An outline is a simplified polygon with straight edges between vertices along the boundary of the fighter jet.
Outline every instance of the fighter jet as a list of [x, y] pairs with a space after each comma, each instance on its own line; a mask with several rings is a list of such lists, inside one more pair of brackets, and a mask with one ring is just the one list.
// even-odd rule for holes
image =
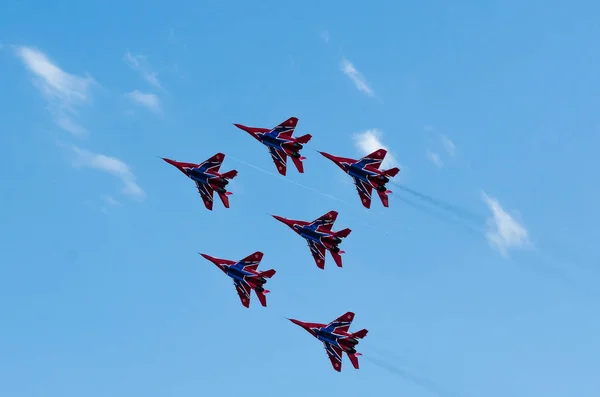
[[238, 174], [238, 170], [232, 170], [222, 174], [218, 172], [221, 165], [225, 157], [224, 153], [218, 153], [205, 161], [198, 164], [175, 161], [167, 158], [161, 158], [166, 162], [174, 166], [195, 182], [197, 188], [207, 210], [213, 210], [213, 194], [216, 190], [225, 208], [229, 208], [229, 200], [228, 196], [233, 193], [227, 191], [226, 186], [229, 182], [232, 179]]
[[298, 120], [295, 116], [290, 118], [278, 125], [272, 129], [266, 128], [249, 127], [239, 124], [233, 124], [237, 127], [247, 132], [260, 142], [267, 147], [278, 171], [281, 175], [285, 176], [287, 168], [287, 156], [291, 157], [299, 173], [304, 173], [303, 163], [304, 157], [300, 155], [300, 151], [303, 147], [303, 145], [309, 142], [312, 136], [308, 134], [295, 138], [292, 135], [296, 127]]
[[267, 283], [267, 279], [271, 278], [276, 272], [272, 269], [264, 271], [258, 271], [257, 269], [264, 254], [258, 251], [239, 261], [235, 261], [213, 257], [206, 254], [200, 253], [204, 258], [212, 262], [231, 278], [233, 279], [236, 290], [243, 306], [248, 308], [250, 304], [250, 296], [251, 290], [254, 290], [263, 308], [267, 306], [266, 298], [265, 294], [270, 292], [262, 287]]
[[359, 368], [358, 358], [361, 354], [357, 352], [355, 348], [359, 341], [367, 335], [368, 331], [366, 328], [353, 333], [348, 332], [355, 315], [353, 312], [348, 312], [328, 324], [303, 322], [295, 319], [288, 319], [293, 323], [302, 327], [312, 335], [323, 343], [326, 351], [333, 367], [336, 371], [341, 372], [342, 364], [342, 353], [345, 351], [355, 369]]
[[284, 218], [276, 215], [271, 215], [276, 219], [285, 224], [306, 240], [310, 249], [317, 266], [321, 269], [324, 269], [325, 261], [325, 253], [327, 249], [330, 252], [337, 266], [342, 268], [342, 259], [340, 254], [345, 253], [339, 249], [338, 245], [342, 242], [342, 238], [346, 237], [351, 233], [351, 229], [347, 228], [336, 232], [331, 231], [338, 215], [337, 211], [332, 210], [311, 222]]
[[387, 150], [381, 148], [368, 155], [357, 160], [355, 159], [335, 156], [324, 152], [319, 152], [325, 157], [332, 161], [353, 178], [355, 184], [362, 203], [365, 208], [370, 209], [372, 188], [375, 188], [379, 196], [384, 207], [388, 207], [388, 194], [393, 193], [384, 186], [389, 182], [389, 178], [396, 176], [400, 169], [396, 167], [386, 170], [378, 170], [387, 153]]

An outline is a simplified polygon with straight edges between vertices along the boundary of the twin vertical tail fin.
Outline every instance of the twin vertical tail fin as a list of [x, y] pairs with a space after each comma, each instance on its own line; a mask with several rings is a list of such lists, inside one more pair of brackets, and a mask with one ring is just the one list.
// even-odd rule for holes
[[[359, 369], [359, 365], [358, 356], [362, 356], [360, 355], [362, 354], [357, 352], [352, 354], [348, 353], [347, 354], [352, 364], [355, 369]], [[362, 329], [358, 331], [351, 334], [351, 337], [357, 339], [361, 339], [365, 337], [367, 335], [368, 331], [367, 329]]]

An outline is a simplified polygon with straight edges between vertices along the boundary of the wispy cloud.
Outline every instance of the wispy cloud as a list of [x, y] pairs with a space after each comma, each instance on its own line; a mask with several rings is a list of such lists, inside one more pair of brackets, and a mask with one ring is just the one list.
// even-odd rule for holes
[[489, 196], [484, 192], [482, 192], [482, 198], [484, 202], [492, 212], [492, 216], [488, 219], [486, 237], [491, 246], [500, 252], [504, 257], [508, 257], [508, 251], [511, 249], [526, 248], [531, 246], [531, 242], [529, 237], [529, 233], [525, 227], [512, 217], [509, 213], [505, 211], [496, 198]]
[[354, 135], [355, 146], [360, 150], [363, 155], [369, 154], [381, 148], [388, 151], [387, 155], [382, 163], [382, 167], [386, 168], [390, 167], [399, 166], [398, 162], [388, 148], [381, 141], [382, 132], [376, 129], [371, 129]]
[[326, 30], [322, 30], [320, 34], [321, 39], [327, 44], [330, 42], [330, 35], [328, 31]]
[[137, 199], [141, 199], [145, 197], [145, 193], [137, 183], [135, 176], [127, 164], [117, 158], [95, 153], [73, 146], [72, 148], [75, 155], [73, 166], [78, 167], [86, 167], [91, 168], [108, 173], [120, 179], [124, 186], [123, 193], [129, 196]]
[[454, 157], [456, 154], [456, 146], [452, 140], [451, 140], [447, 137], [442, 135], [440, 138], [441, 138], [444, 148], [450, 157]]
[[443, 163], [441, 159], [439, 154], [435, 152], [429, 151], [427, 151], [427, 155], [428, 159], [438, 167], [440, 168], [443, 167]]
[[366, 81], [365, 77], [360, 73], [350, 61], [344, 58], [341, 62], [341, 70], [354, 84], [358, 90], [370, 96], [374, 96], [375, 93]]
[[157, 72], [152, 71], [145, 55], [137, 54], [133, 54], [128, 51], [124, 56], [124, 60], [128, 66], [139, 73], [143, 79], [156, 88], [163, 90], [164, 89], [158, 78]]
[[82, 77], [68, 73], [63, 70], [53, 62], [42, 52], [34, 48], [21, 46], [23, 47], [16, 47], [16, 54], [20, 58], [27, 68], [34, 76], [33, 82], [48, 102], [49, 104], [49, 109], [53, 115], [55, 121], [60, 127], [73, 134], [78, 135], [85, 133], [86, 129], [74, 121], [72, 117], [77, 115], [74, 107], [91, 101], [90, 91], [92, 86], [95, 82], [90, 76]]
[[160, 101], [157, 95], [150, 93], [143, 93], [137, 90], [135, 90], [127, 94], [128, 98], [137, 104], [145, 107], [155, 112], [160, 112]]

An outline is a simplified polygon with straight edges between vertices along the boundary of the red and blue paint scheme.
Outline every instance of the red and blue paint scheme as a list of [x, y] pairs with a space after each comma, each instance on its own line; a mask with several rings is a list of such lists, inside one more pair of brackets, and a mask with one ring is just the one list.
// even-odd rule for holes
[[214, 263], [216, 266], [233, 279], [236, 290], [243, 306], [248, 308], [250, 304], [250, 298], [251, 290], [254, 290], [263, 308], [267, 306], [266, 295], [271, 291], [265, 290], [263, 286], [267, 283], [267, 279], [271, 278], [276, 272], [272, 269], [264, 271], [258, 271], [257, 269], [264, 254], [258, 251], [239, 261], [235, 261], [213, 257], [206, 254], [200, 253], [204, 258]]
[[325, 253], [327, 249], [330, 252], [337, 266], [342, 268], [342, 260], [341, 255], [345, 252], [340, 250], [338, 246], [342, 241], [342, 238], [348, 237], [352, 230], [348, 228], [335, 232], [331, 231], [339, 213], [332, 210], [311, 222], [284, 218], [276, 215], [271, 215], [276, 219], [285, 224], [306, 240], [316, 263], [320, 269], [324, 269], [325, 261]]
[[341, 157], [323, 152], [319, 152], [325, 157], [332, 161], [348, 174], [352, 177], [363, 205], [367, 210], [371, 205], [371, 197], [372, 189], [375, 188], [379, 196], [384, 207], [389, 207], [388, 194], [392, 192], [386, 188], [387, 181], [389, 183], [389, 178], [397, 175], [400, 169], [396, 167], [386, 170], [378, 170], [387, 153], [385, 149], [381, 148], [358, 160], [350, 158]]
[[227, 191], [226, 186], [229, 182], [232, 179], [238, 174], [238, 170], [232, 170], [222, 174], [218, 173], [225, 156], [223, 153], [218, 153], [207, 160], [199, 164], [180, 162], [165, 158], [162, 159], [177, 168], [195, 182], [198, 191], [207, 209], [212, 211], [213, 207], [213, 192], [217, 192], [225, 208], [229, 208], [229, 200], [228, 196], [233, 193]]
[[368, 331], [366, 328], [353, 333], [348, 332], [355, 315], [353, 312], [347, 312], [328, 324], [304, 322], [293, 319], [288, 319], [293, 323], [302, 327], [312, 335], [323, 343], [326, 351], [333, 367], [336, 371], [340, 372], [342, 367], [342, 353], [345, 351], [355, 369], [359, 369], [359, 365], [358, 358], [361, 354], [357, 352], [355, 348], [359, 341], [367, 335]]
[[285, 176], [287, 169], [287, 156], [291, 157], [299, 173], [304, 173], [304, 169], [302, 161], [306, 158], [300, 155], [300, 151], [303, 147], [303, 145], [309, 142], [312, 137], [310, 133], [296, 138], [292, 137], [299, 119], [295, 117], [291, 117], [272, 129], [264, 128], [250, 127], [239, 124], [233, 124], [237, 127], [247, 132], [267, 147], [278, 171], [281, 175]]

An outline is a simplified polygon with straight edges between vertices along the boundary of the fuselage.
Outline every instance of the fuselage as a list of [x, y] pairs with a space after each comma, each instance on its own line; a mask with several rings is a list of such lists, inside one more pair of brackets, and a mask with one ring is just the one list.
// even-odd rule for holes
[[328, 327], [316, 327], [311, 329], [317, 339], [323, 342], [342, 348], [342, 350], [350, 353], [354, 353], [356, 352], [354, 348], [358, 343], [357, 339], [351, 337], [351, 335], [344, 332], [334, 332]]
[[206, 173], [202, 168], [194, 168], [188, 170], [187, 174], [189, 178], [200, 183], [218, 188], [224, 189], [224, 187], [230, 182], [218, 175]]
[[254, 288], [262, 285], [266, 283], [266, 278], [260, 277], [255, 273], [233, 266], [227, 266], [224, 270], [228, 276], [237, 281], [248, 284], [250, 287]]
[[[273, 134], [272, 132], [267, 133], [257, 134], [256, 136], [265, 146], [280, 150], [289, 155], [295, 158], [300, 157], [299, 150], [303, 148], [303, 145], [297, 142], [290, 138], [280, 138]], [[284, 145], [287, 143], [292, 143], [291, 147], [288, 145]]]
[[275, 148], [280, 149], [282, 149], [282, 144], [290, 141], [287, 139], [283, 139], [276, 136], [270, 133], [264, 133], [262, 134], [258, 134], [259, 139], [264, 145]]
[[358, 163], [350, 164], [346, 165], [346, 171], [349, 175], [370, 183], [368, 177], [378, 175], [378, 173], [371, 170], [365, 168], [365, 164], [361, 162], [356, 162]]
[[318, 224], [309, 224], [302, 226], [296, 224], [294, 227], [298, 234], [307, 240], [312, 241], [327, 248], [330, 248], [341, 242], [341, 239], [335, 237], [330, 234], [332, 233], [322, 232], [317, 230], [319, 226]]

